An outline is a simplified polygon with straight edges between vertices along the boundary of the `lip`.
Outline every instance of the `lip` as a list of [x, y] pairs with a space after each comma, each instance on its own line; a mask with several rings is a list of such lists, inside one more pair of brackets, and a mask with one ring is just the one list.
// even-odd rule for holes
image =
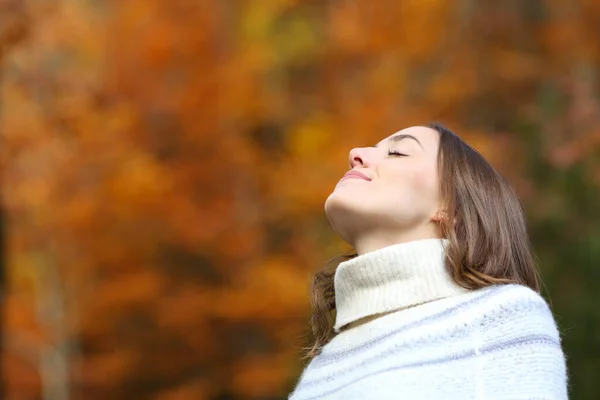
[[348, 178], [355, 178], [362, 179], [367, 181], [371, 181], [371, 178], [370, 178], [363, 174], [355, 170], [350, 170], [352, 171], [348, 171], [341, 179], [342, 180]]

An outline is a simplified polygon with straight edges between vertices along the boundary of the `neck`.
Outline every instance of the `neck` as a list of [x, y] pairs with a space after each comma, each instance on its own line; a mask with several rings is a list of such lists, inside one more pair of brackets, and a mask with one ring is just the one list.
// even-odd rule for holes
[[339, 332], [343, 326], [348, 328], [385, 314], [439, 299], [463, 293], [467, 290], [457, 285], [451, 278], [446, 269], [444, 248], [449, 242], [445, 239], [429, 238], [394, 244], [369, 252], [364, 253], [339, 265], [335, 274], [334, 283], [337, 315], [334, 330]]
[[376, 232], [361, 232], [361, 236], [352, 241], [357, 254], [360, 255], [370, 253], [393, 245], [411, 242], [424, 239], [442, 239], [441, 232], [439, 232], [439, 228], [432, 223], [425, 225], [415, 230], [406, 231], [399, 233], [397, 227], [388, 231], [382, 231], [380, 227]]

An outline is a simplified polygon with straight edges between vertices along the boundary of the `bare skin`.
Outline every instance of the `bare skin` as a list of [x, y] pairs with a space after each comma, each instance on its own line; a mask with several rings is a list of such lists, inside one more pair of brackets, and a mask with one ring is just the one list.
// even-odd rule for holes
[[333, 228], [340, 237], [354, 248], [358, 254], [364, 254], [390, 245], [414, 240], [441, 237], [438, 223], [442, 215], [437, 167], [437, 157], [439, 145], [439, 135], [435, 130], [425, 127], [410, 127], [394, 134], [372, 147], [353, 148], [349, 153], [349, 168], [363, 174], [369, 179], [342, 179], [325, 202], [325, 210]]

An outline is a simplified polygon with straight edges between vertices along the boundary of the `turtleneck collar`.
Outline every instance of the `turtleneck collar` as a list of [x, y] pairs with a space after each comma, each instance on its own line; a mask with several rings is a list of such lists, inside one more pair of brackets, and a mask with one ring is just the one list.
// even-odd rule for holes
[[435, 300], [460, 294], [468, 291], [455, 283], [446, 270], [444, 260], [444, 248], [450, 242], [446, 239], [424, 239], [388, 246], [359, 256], [339, 264], [334, 277], [335, 298], [337, 311], [334, 329], [337, 333], [345, 325], [367, 316], [398, 310]]

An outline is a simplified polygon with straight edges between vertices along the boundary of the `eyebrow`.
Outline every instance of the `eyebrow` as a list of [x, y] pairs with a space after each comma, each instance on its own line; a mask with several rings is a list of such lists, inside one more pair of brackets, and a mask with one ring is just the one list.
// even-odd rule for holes
[[[417, 142], [422, 149], [424, 150], [423, 146], [417, 138], [409, 134], [399, 134], [394, 136], [393, 136], [388, 139], [391, 142], [398, 142], [404, 139], [411, 139]], [[377, 143], [374, 147], [373, 145], [374, 149], [378, 147]]]

